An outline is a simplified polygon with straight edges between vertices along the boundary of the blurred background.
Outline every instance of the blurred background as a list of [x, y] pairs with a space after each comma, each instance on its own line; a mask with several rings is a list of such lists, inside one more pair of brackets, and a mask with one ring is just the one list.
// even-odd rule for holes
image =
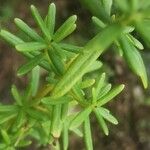
[[[120, 83], [124, 83], [126, 86], [125, 90], [112, 102], [107, 105], [119, 121], [119, 125], [115, 126], [109, 124], [110, 131], [110, 135], [106, 137], [99, 128], [98, 124], [97, 124], [95, 119], [92, 120], [92, 126], [93, 138], [95, 150], [150, 150], [150, 87], [146, 90], [143, 89], [142, 85], [137, 76], [132, 73], [125, 62], [120, 56], [115, 53], [115, 48], [110, 48], [106, 53], [102, 55], [101, 59], [104, 63], [103, 67], [106, 71], [110, 82], [115, 84]], [[98, 30], [91, 21], [92, 12], [88, 10], [86, 5], [84, 5], [78, 0], [12, 0], [0, 0], [0, 28], [7, 29], [12, 32], [18, 35], [22, 36], [18, 30], [13, 23], [14, 17], [18, 17], [25, 21], [32, 26], [36, 28], [36, 26], [30, 12], [30, 5], [33, 4], [38, 8], [42, 15], [44, 15], [47, 13], [47, 9], [50, 2], [55, 2], [57, 9], [57, 28], [68, 17], [74, 14], [78, 15], [77, 26], [77, 30], [67, 40], [72, 43], [77, 43], [82, 46], [98, 32]], [[0, 40], [0, 102], [7, 103], [11, 101], [11, 97], [10, 90], [12, 84], [16, 84], [21, 90], [26, 86], [27, 82], [27, 77], [19, 78], [15, 75], [18, 67], [25, 62], [25, 58], [15, 51], [15, 49], [10, 46], [2, 40]], [[70, 146], [69, 150], [84, 150], [83, 140], [72, 134], [71, 135], [70, 142]], [[149, 50], [145, 44], [145, 50], [141, 52], [147, 69], [148, 77], [150, 80], [150, 54]], [[46, 150], [46, 148], [36, 148], [36, 141], [28, 150]]]

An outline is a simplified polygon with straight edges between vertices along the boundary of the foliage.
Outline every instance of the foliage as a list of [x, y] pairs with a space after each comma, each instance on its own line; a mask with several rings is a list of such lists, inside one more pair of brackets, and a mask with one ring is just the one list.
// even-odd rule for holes
[[[82, 0], [81, 2], [92, 11], [95, 16], [92, 17], [93, 22], [99, 28], [100, 32], [93, 38], [83, 47], [78, 46], [64, 42], [64, 39], [70, 35], [76, 28], [77, 15], [70, 16], [56, 31], [55, 26], [56, 7], [54, 3], [50, 4], [48, 11], [48, 13], [44, 19], [41, 17], [36, 7], [32, 5], [31, 10], [34, 19], [41, 31], [40, 34], [30, 27], [23, 21], [17, 18], [14, 21], [17, 27], [30, 38], [26, 41], [7, 31], [2, 29], [0, 33], [0, 36], [15, 47], [17, 51], [27, 57], [27, 63], [21, 66], [18, 70], [17, 75], [22, 76], [29, 73], [31, 75], [29, 83], [27, 87], [24, 91], [19, 91], [15, 85], [12, 86], [11, 92], [15, 103], [7, 105], [1, 104], [0, 107], [0, 125], [1, 134], [0, 149], [12, 150], [21, 147], [26, 147], [32, 143], [30, 136], [38, 141], [39, 146], [44, 145], [44, 146], [49, 145], [54, 149], [62, 149], [67, 150], [69, 144], [68, 140], [69, 132], [73, 132], [84, 138], [86, 147], [87, 150], [93, 150], [91, 127], [90, 126], [90, 114], [94, 114], [100, 127], [101, 127], [105, 135], [109, 135], [109, 130], [106, 121], [116, 125], [118, 122], [116, 118], [112, 115], [105, 105], [121, 92], [125, 88], [123, 84], [113, 87], [106, 80], [106, 74], [102, 73], [101, 75], [97, 74], [97, 76], [94, 80], [91, 75], [93, 71], [101, 69], [102, 63], [97, 59], [111, 44], [115, 44], [120, 55], [124, 58], [131, 69], [136, 75], [140, 77], [146, 89], [148, 85], [146, 71], [142, 58], [138, 49], [144, 49], [143, 45], [133, 35], [133, 31], [138, 32], [146, 43], [150, 42], [149, 30], [150, 20], [150, 3], [146, 0], [139, 1], [137, 0], [132, 0], [129, 2], [126, 0], [115, 0], [114, 2], [111, 0]], [[47, 70], [46, 84], [39, 88], [40, 68]]]

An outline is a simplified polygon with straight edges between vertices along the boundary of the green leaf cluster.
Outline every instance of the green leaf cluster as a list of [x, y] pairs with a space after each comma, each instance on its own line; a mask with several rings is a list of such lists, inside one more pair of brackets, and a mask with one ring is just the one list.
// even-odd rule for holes
[[[37, 140], [39, 146], [49, 146], [53, 149], [60, 149], [67, 150], [69, 146], [69, 133], [73, 132], [79, 136], [84, 138], [86, 149], [91, 150], [93, 149], [91, 126], [91, 115], [94, 115], [97, 122], [106, 136], [110, 133], [106, 121], [116, 125], [118, 122], [116, 118], [112, 115], [105, 105], [116, 97], [124, 88], [124, 84], [116, 85], [112, 85], [106, 81], [106, 73], [99, 74], [103, 63], [98, 59], [112, 43], [114, 44], [120, 55], [124, 58], [131, 69], [136, 75], [140, 77], [145, 88], [148, 87], [146, 71], [142, 58], [138, 49], [142, 50], [144, 47], [140, 41], [133, 36], [133, 31], [138, 32], [146, 43], [150, 42], [149, 30], [150, 20], [149, 12], [150, 4], [145, 0], [140, 2], [137, 0], [131, 0], [131, 2], [125, 0], [119, 1], [121, 0], [82, 0], [82, 2], [94, 15], [92, 20], [97, 27], [99, 32], [83, 46], [78, 46], [65, 42], [66, 38], [76, 29], [76, 25], [77, 15], [70, 16], [57, 30], [55, 27], [56, 7], [54, 3], [49, 5], [47, 16], [42, 17], [36, 7], [31, 4], [31, 10], [34, 20], [41, 32], [40, 33], [36, 31], [20, 19], [16, 18], [14, 21], [16, 25], [29, 39], [25, 40], [3, 29], [0, 32], [1, 37], [16, 48], [16, 50], [27, 58], [27, 62], [19, 67], [17, 74], [19, 76], [29, 74], [29, 82], [27, 88], [24, 90], [18, 90], [15, 85], [12, 86], [11, 91], [14, 102], [11, 104], [0, 104], [0, 140], [0, 149], [14, 150], [19, 148], [28, 146], [32, 143], [31, 139]], [[43, 68], [46, 72], [46, 77], [44, 83], [40, 86], [41, 68]], [[94, 78], [92, 76], [93, 72], [98, 72]]]

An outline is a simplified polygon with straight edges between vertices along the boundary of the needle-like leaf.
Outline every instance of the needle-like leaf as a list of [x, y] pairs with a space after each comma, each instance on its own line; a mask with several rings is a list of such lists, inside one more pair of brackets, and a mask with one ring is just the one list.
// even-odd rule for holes
[[27, 43], [18, 44], [17, 43], [16, 48], [18, 51], [25, 52], [29, 52], [42, 50], [48, 47], [47, 46], [45, 43], [37, 42], [25, 42]]
[[45, 23], [44, 22], [37, 9], [34, 5], [31, 5], [31, 10], [32, 14], [35, 19], [35, 20], [39, 26], [42, 31], [44, 35], [47, 39], [49, 42], [51, 39], [51, 37]]
[[80, 112], [79, 112], [71, 122], [70, 125], [70, 129], [76, 128], [82, 124], [84, 120], [88, 117], [92, 110], [92, 108], [90, 107], [86, 108], [82, 111]]
[[44, 55], [43, 54], [39, 54], [39, 55], [35, 57], [29, 61], [25, 64], [20, 67], [17, 72], [17, 75], [20, 76], [21, 76], [29, 72], [30, 71], [39, 64], [42, 60], [43, 58], [44, 60]]
[[17, 89], [15, 85], [12, 85], [11, 92], [18, 105], [22, 106], [20, 105], [22, 105], [22, 98]]
[[90, 122], [89, 117], [87, 117], [84, 122], [84, 139], [86, 147], [86, 150], [93, 150], [93, 145], [91, 131]]
[[47, 27], [50, 33], [51, 37], [53, 36], [55, 25], [55, 21], [56, 11], [56, 7], [54, 3], [51, 3], [49, 6], [49, 8], [47, 18]]
[[120, 85], [114, 88], [99, 100], [97, 101], [97, 105], [100, 106], [101, 106], [107, 103], [111, 100], [117, 95], [124, 89], [124, 85], [122, 85], [124, 84]]
[[25, 33], [33, 39], [33, 40], [38, 41], [43, 41], [43, 39], [31, 28], [24, 22], [20, 19], [19, 18], [15, 18], [14, 21], [17, 26]]
[[118, 125], [118, 122], [116, 118], [110, 114], [108, 110], [102, 107], [100, 107], [96, 109], [98, 110], [100, 115], [108, 121], [116, 125], [117, 123]]
[[77, 18], [77, 17], [78, 16], [74, 15], [70, 17], [64, 22], [64, 23], [55, 33], [53, 37], [53, 40], [57, 42], [59, 42], [70, 34], [74, 31], [76, 27], [75, 22]]
[[15, 46], [16, 45], [22, 43], [24, 43], [23, 40], [9, 32], [5, 30], [1, 30], [0, 35], [3, 39], [4, 39], [9, 43]]
[[109, 131], [104, 119], [103, 119], [98, 110], [99, 109], [94, 109], [94, 112], [98, 121], [99, 125], [102, 129], [104, 132], [104, 134], [108, 136], [109, 132]]

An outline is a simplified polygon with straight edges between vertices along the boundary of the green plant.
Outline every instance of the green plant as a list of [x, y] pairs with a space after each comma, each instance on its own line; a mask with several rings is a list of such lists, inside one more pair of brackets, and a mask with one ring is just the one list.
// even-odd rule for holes
[[[113, 43], [117, 46], [120, 55], [124, 57], [132, 71], [141, 78], [142, 81], [145, 88], [148, 86], [146, 73], [143, 61], [139, 52], [137, 49], [143, 49], [143, 45], [131, 34], [135, 29], [148, 44], [150, 41], [149, 31], [150, 19], [150, 3], [146, 0], [140, 1], [136, 0], [132, 0], [129, 2], [126, 0], [115, 0], [114, 3], [110, 0], [83, 0], [82, 2], [86, 4], [90, 9], [97, 8], [97, 6], [100, 13], [94, 17], [92, 17], [93, 22], [99, 27], [101, 31], [83, 47], [77, 46], [63, 42], [63, 39], [72, 33], [76, 28], [76, 24], [75, 24], [77, 17], [74, 15], [70, 17], [55, 32], [55, 19], [56, 9], [54, 4], [52, 3], [49, 7], [47, 15], [43, 20], [36, 7], [32, 5], [31, 9], [34, 19], [41, 30], [41, 36], [24, 22], [17, 18], [14, 20], [17, 27], [29, 37], [29, 41], [25, 41], [9, 32], [1, 29], [0, 36], [15, 47], [17, 51], [27, 57], [27, 63], [21, 66], [18, 70], [17, 75], [21, 76], [31, 72], [30, 79], [28, 86], [25, 91], [19, 91], [13, 84], [11, 92], [15, 101], [13, 104], [6, 105], [2, 104], [0, 106], [0, 122], [1, 136], [3, 140], [0, 141], [0, 149], [12, 150], [21, 147], [25, 147], [31, 144], [33, 142], [28, 138], [31, 137], [37, 140], [39, 145], [49, 145], [54, 149], [68, 149], [68, 134], [71, 130], [78, 135], [84, 137], [87, 150], [92, 150], [93, 148], [90, 124], [90, 114], [93, 113], [96, 117], [99, 124], [105, 134], [108, 135], [109, 133], [106, 120], [114, 124], [118, 124], [117, 119], [111, 114], [109, 110], [105, 108], [105, 105], [122, 91], [125, 86], [122, 84], [112, 88], [110, 84], [105, 79], [105, 73], [97, 73], [97, 77], [93, 79], [90, 73], [101, 68], [102, 64], [97, 58]], [[47, 72], [46, 83], [39, 89], [40, 68], [44, 68]], [[113, 3], [114, 5], [114, 13], [112, 16], [111, 9]]]

